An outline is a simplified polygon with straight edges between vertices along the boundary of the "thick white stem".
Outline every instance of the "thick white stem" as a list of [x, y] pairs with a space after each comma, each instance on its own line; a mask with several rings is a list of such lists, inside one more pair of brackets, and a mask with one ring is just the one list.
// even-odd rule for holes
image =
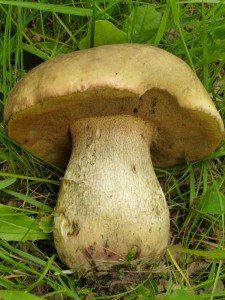
[[107, 269], [111, 266], [126, 263], [127, 255], [132, 253], [135, 261], [142, 265], [151, 263], [159, 259], [163, 254], [167, 245], [169, 230], [169, 212], [163, 193], [154, 172], [150, 156], [150, 147], [151, 141], [154, 137], [154, 128], [148, 123], [138, 118], [127, 116], [112, 116], [78, 120], [70, 127], [73, 144], [73, 149], [70, 161], [63, 180], [55, 212], [54, 233], [56, 247], [61, 258], [69, 267], [79, 269], [87, 270], [95, 266], [100, 269]]

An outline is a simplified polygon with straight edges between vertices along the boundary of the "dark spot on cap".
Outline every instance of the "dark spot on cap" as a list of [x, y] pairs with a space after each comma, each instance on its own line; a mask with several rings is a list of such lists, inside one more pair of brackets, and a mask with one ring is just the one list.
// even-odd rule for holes
[[135, 107], [133, 110], [133, 113], [136, 114], [138, 113], [138, 108]]

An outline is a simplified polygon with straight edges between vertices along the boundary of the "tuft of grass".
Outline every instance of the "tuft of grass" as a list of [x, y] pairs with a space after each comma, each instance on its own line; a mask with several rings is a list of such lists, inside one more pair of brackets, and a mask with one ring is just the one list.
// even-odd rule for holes
[[[40, 160], [25, 152], [7, 138], [1, 117], [0, 132], [0, 197], [0, 298], [5, 299], [112, 299], [166, 299], [170, 300], [186, 299], [225, 299], [225, 247], [225, 224], [224, 220], [225, 206], [225, 143], [216, 151], [200, 162], [189, 163], [164, 170], [156, 170], [166, 196], [171, 211], [171, 239], [165, 259], [153, 266], [146, 279], [135, 288], [122, 294], [107, 296], [95, 295], [95, 288], [77, 276], [76, 270], [67, 270], [60, 261], [55, 250], [52, 237], [52, 213], [56, 202], [58, 190], [63, 171]], [[178, 1], [118, 1], [77, 1], [69, 0], [61, 1], [53, 0], [50, 4], [43, 0], [35, 1], [0, 1], [0, 108], [2, 117], [5, 102], [10, 91], [16, 82], [35, 66], [57, 55], [100, 44], [118, 42], [133, 42], [151, 44], [162, 48], [180, 57], [187, 62], [197, 74], [211, 96], [224, 121], [225, 119], [225, 24], [225, 7], [222, 1], [198, 0]], [[28, 229], [24, 231], [23, 222], [29, 223]], [[16, 229], [12, 238], [12, 227]], [[35, 238], [30, 235], [35, 231]]]

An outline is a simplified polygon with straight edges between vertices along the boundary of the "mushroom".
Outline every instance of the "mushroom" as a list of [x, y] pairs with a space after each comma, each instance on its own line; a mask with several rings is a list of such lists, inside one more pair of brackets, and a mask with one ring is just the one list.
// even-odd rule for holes
[[208, 155], [218, 147], [223, 137], [224, 131], [222, 120], [211, 99], [198, 78], [182, 60], [159, 48], [138, 44], [120, 44], [103, 46], [58, 56], [36, 67], [15, 85], [8, 98], [4, 113], [4, 121], [10, 138], [35, 155], [61, 167], [67, 167], [61, 186], [54, 214], [54, 234], [55, 246], [62, 261], [71, 268], [75, 268], [81, 272], [93, 270], [108, 270], [125, 265], [131, 256], [131, 265], [141, 271], [162, 257], [168, 244], [169, 230], [169, 212], [165, 197], [152, 167], [162, 168], [189, 161], [196, 161]]

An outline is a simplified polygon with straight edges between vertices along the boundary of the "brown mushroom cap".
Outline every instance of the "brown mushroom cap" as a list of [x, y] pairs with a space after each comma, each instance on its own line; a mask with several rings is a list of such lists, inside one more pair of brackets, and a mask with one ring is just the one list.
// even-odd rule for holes
[[6, 125], [9, 137], [37, 156], [52, 163], [63, 167], [67, 165], [71, 151], [70, 124], [76, 119], [96, 116], [119, 115], [134, 115], [149, 121], [155, 128], [157, 136], [151, 146], [151, 154], [154, 166], [165, 167], [186, 161], [194, 161], [206, 156], [218, 147], [223, 137], [224, 131], [223, 123], [210, 97], [197, 77], [183, 61], [168, 52], [155, 47], [138, 44], [120, 44], [103, 46], [58, 56], [40, 65], [27, 74], [23, 79], [18, 82], [10, 94], [4, 112], [4, 121]]

